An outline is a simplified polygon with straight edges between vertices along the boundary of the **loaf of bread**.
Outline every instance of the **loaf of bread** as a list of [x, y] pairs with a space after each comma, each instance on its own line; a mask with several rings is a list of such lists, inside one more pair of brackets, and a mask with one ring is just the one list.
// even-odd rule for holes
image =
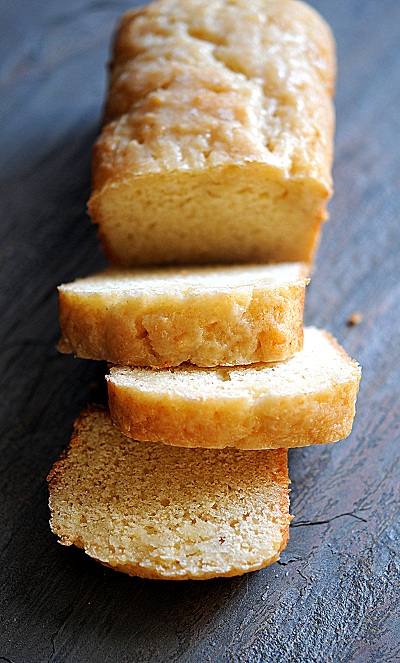
[[156, 264], [310, 261], [317, 243], [321, 221], [326, 218], [326, 203], [331, 194], [332, 139], [334, 120], [332, 101], [335, 72], [335, 47], [329, 27], [311, 7], [293, 0], [158, 0], [139, 10], [125, 14], [116, 37], [103, 129], [94, 149], [92, 195], [88, 206], [106, 253], [112, 264], [126, 266]]
[[99, 408], [91, 408], [78, 419], [70, 446], [49, 475], [51, 526], [63, 545], [75, 545], [85, 550], [88, 555], [117, 570], [141, 577], [182, 580], [239, 575], [265, 566], [277, 560], [288, 539], [289, 515], [287, 452], [283, 450], [256, 452], [243, 452], [233, 449], [227, 450], [179, 449], [158, 444], [142, 444], [123, 436], [112, 424], [107, 413]]
[[112, 368], [108, 377], [109, 405], [112, 418], [123, 433], [138, 440], [162, 442], [166, 444], [190, 447], [221, 448], [232, 446], [243, 449], [258, 449], [301, 446], [319, 443], [333, 442], [346, 437], [350, 434], [355, 413], [355, 405], [361, 373], [360, 368], [327, 333], [313, 328], [305, 328], [304, 349], [285, 362], [255, 365], [243, 367], [206, 369], [186, 366], [168, 370]]
[[205, 366], [246, 364], [262, 361], [276, 361], [290, 357], [303, 346], [303, 315], [305, 286], [307, 282], [305, 264], [283, 263], [278, 265], [179, 269], [175, 268], [123, 272], [112, 270], [59, 287], [59, 316], [62, 336], [58, 348], [64, 352], [73, 352], [80, 357], [108, 361], [115, 364], [138, 366], [177, 366], [184, 362]]

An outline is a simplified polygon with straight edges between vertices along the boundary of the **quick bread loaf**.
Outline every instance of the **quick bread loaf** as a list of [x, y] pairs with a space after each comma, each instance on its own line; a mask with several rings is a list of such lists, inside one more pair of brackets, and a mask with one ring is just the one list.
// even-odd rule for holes
[[157, 264], [311, 261], [322, 222], [326, 217], [326, 203], [332, 193], [331, 170], [334, 117], [332, 101], [335, 72], [335, 49], [332, 34], [323, 19], [308, 5], [292, 0], [159, 0], [124, 16], [116, 36], [104, 125], [93, 152], [93, 186], [89, 209], [108, 259], [115, 265], [127, 266]]
[[221, 448], [231, 446], [243, 449], [259, 449], [300, 446], [338, 441], [350, 435], [355, 412], [355, 403], [362, 370], [327, 333], [313, 328], [305, 328], [304, 349], [285, 362], [238, 367], [200, 368], [185, 366], [174, 369], [159, 370], [117, 367], [111, 368], [108, 378], [109, 406], [113, 421], [125, 434], [139, 440], [148, 440], [186, 447]]
[[59, 287], [60, 351], [112, 363], [107, 377], [110, 413], [99, 406], [88, 407], [76, 421], [70, 445], [48, 475], [52, 530], [64, 545], [75, 545], [103, 564], [136, 577], [178, 580], [236, 576], [274, 563], [289, 540], [289, 514], [287, 448], [336, 441], [351, 433], [361, 370], [328, 333], [312, 328], [303, 329], [304, 294], [327, 203], [332, 193], [331, 169], [334, 114], [332, 101], [335, 73], [335, 46], [329, 27], [313, 9], [295, 0], [158, 0], [123, 16], [116, 36], [102, 131], [93, 151], [93, 186], [88, 208], [112, 268]]
[[76, 423], [70, 446], [49, 475], [51, 526], [63, 545], [75, 545], [85, 550], [88, 555], [117, 570], [140, 577], [181, 580], [240, 575], [263, 567], [277, 560], [288, 539], [289, 515], [287, 452], [283, 450], [264, 452], [243, 452], [236, 450], [179, 449], [158, 444], [143, 444], [125, 437], [113, 426], [107, 413], [99, 408], [92, 408], [83, 413]]
[[108, 361], [115, 364], [139, 366], [177, 366], [184, 362], [205, 366], [246, 364], [286, 359], [303, 347], [303, 312], [306, 281], [306, 265], [297, 263], [262, 266], [253, 265], [206, 268], [173, 268], [121, 271], [111, 270], [61, 286], [59, 290], [59, 317], [61, 329], [61, 339], [58, 347], [63, 352], [73, 352], [80, 357]]

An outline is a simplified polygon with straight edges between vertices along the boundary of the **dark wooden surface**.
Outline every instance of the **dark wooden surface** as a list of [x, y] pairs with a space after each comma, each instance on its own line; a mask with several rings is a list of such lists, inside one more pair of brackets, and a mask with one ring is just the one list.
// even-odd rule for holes
[[[46, 475], [68, 441], [74, 419], [87, 402], [104, 398], [102, 383], [105, 366], [59, 355], [54, 347], [58, 337], [56, 285], [100, 268], [104, 262], [84, 210], [89, 191], [90, 148], [97, 131], [103, 96], [108, 43], [116, 16], [130, 5], [124, 0], [0, 1], [0, 179], [1, 424], [0, 473], [0, 661], [90, 663], [167, 662], [320, 662], [388, 663], [400, 660], [399, 627], [399, 499], [400, 230], [400, 3], [396, 0], [317, 0], [313, 2], [333, 26], [339, 49], [338, 116], [335, 170], [336, 195], [331, 205], [331, 220], [324, 230], [315, 276], [307, 294], [306, 321], [329, 329], [364, 368], [355, 427], [350, 439], [333, 445], [297, 450], [290, 453], [291, 496], [293, 520], [289, 545], [276, 565], [244, 577], [203, 582], [169, 583], [134, 579], [103, 568], [79, 551], [58, 546], [48, 527]], [[350, 328], [345, 323], [354, 310], [363, 312], [361, 324]]]

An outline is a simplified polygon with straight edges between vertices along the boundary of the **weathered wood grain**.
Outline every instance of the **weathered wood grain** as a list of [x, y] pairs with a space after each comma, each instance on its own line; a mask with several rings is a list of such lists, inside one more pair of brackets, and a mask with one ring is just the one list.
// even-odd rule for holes
[[[399, 623], [399, 492], [400, 241], [398, 220], [400, 216], [400, 112], [400, 4], [395, 0], [315, 0], [314, 4], [332, 24], [338, 42], [339, 60], [335, 178], [336, 194], [331, 205], [331, 220], [324, 229], [315, 275], [307, 294], [306, 321], [329, 329], [364, 368], [355, 427], [350, 439], [334, 445], [294, 450], [290, 455], [293, 521], [290, 542], [279, 564], [239, 579], [178, 583], [143, 581], [106, 570], [79, 551], [60, 547], [48, 527], [46, 474], [67, 443], [73, 420], [87, 401], [104, 399], [104, 365], [60, 356], [54, 348], [58, 337], [56, 285], [93, 271], [104, 265], [93, 230], [84, 215], [89, 189], [90, 148], [97, 131], [103, 96], [108, 43], [116, 16], [133, 3], [116, 0], [72, 0], [67, 3], [39, 0], [33, 3], [0, 1], [0, 220], [0, 339], [1, 343], [0, 408], [0, 661], [89, 663], [178, 662], [314, 662], [393, 663], [400, 660]], [[346, 321], [355, 310], [363, 313], [361, 323], [349, 328]]]

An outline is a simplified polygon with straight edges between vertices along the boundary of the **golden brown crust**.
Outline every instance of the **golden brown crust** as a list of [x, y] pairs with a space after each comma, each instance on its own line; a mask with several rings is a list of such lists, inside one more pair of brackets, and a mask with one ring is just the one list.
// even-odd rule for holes
[[282, 402], [271, 403], [266, 412], [262, 406], [251, 411], [239, 409], [241, 404], [213, 403], [209, 407], [189, 402], [184, 407], [165, 401], [163, 405], [143, 399], [117, 387], [108, 379], [109, 405], [113, 421], [124, 434], [131, 438], [191, 448], [224, 448], [229, 446], [252, 450], [290, 448], [335, 442], [350, 436], [355, 413], [355, 406], [359, 377], [346, 384], [339, 385], [331, 391], [310, 395], [305, 399], [300, 395]]
[[[194, 0], [175, 2], [161, 0], [150, 4], [142, 10], [127, 13], [123, 18], [115, 40], [109, 92], [104, 125], [130, 113], [148, 97], [171, 86], [178, 75], [199, 76], [205, 88], [201, 99], [196, 97], [198, 103], [203, 103], [210, 85], [209, 72], [202, 78], [202, 71], [212, 65], [215, 78], [222, 68], [249, 81], [263, 79], [263, 89], [266, 99], [291, 104], [293, 94], [299, 94], [307, 85], [317, 93], [310, 102], [305, 96], [302, 110], [304, 118], [290, 118], [290, 122], [304, 122], [302, 138], [306, 151], [302, 156], [302, 167], [309, 161], [329, 187], [331, 182], [329, 155], [326, 160], [325, 152], [332, 148], [333, 125], [331, 99], [333, 95], [336, 70], [334, 40], [329, 27], [316, 11], [304, 3], [291, 0], [283, 3], [279, 0], [257, 0], [251, 9], [246, 1], [238, 2], [235, 7], [225, 5], [224, 0], [209, 0], [206, 5]], [[309, 119], [324, 124], [318, 128], [323, 135], [310, 136]], [[218, 89], [218, 100], [213, 107], [213, 113], [220, 109], [225, 89]], [[282, 79], [272, 65], [276, 59], [276, 66], [286, 66], [286, 75]], [[255, 27], [254, 16], [257, 11], [265, 15], [265, 22], [261, 22]], [[126, 168], [119, 159], [114, 160], [123, 178], [126, 174]], [[151, 107], [154, 114], [163, 104], [158, 98]], [[244, 110], [239, 106], [237, 120], [243, 120]], [[176, 44], [183, 48], [184, 54], [176, 55]], [[260, 52], [259, 37], [264, 43], [264, 51]], [[299, 39], [295, 46], [292, 40], [293, 33]], [[289, 147], [291, 137], [282, 137]], [[285, 111], [274, 109], [277, 115]], [[302, 128], [294, 126], [296, 132]], [[232, 91], [227, 83], [226, 90]], [[324, 142], [326, 133], [329, 139]], [[270, 56], [269, 49], [275, 54]]]

